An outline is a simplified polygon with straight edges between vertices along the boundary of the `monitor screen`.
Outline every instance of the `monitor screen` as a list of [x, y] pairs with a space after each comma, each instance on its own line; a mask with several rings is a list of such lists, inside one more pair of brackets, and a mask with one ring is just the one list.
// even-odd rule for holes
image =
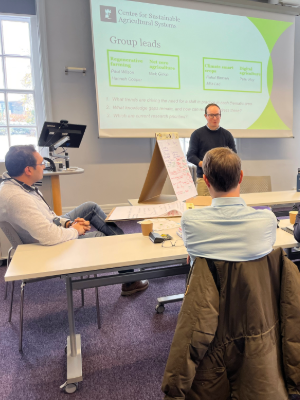
[[86, 125], [82, 125], [63, 123], [61, 122], [57, 123], [49, 122], [45, 122], [38, 142], [38, 146], [43, 147], [51, 147], [61, 139], [67, 136], [70, 138], [67, 142], [63, 143], [61, 147], [72, 148], [79, 148], [80, 144], [81, 144], [82, 138], [86, 128]]

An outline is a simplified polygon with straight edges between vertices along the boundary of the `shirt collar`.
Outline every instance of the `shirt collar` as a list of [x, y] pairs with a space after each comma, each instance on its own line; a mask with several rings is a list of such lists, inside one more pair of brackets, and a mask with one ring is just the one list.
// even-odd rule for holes
[[28, 193], [34, 191], [36, 191], [34, 186], [29, 186], [26, 184], [14, 178], [11, 178], [7, 171], [3, 173], [2, 178], [4, 182], [10, 182], [20, 187], [25, 191]]
[[207, 129], [212, 132], [214, 132], [220, 129], [220, 124], [219, 127], [217, 129], [213, 130], [208, 127], [208, 125], [206, 125]]
[[218, 198], [214, 198], [212, 201], [212, 206], [214, 207], [231, 206], [235, 205], [246, 206], [246, 204], [244, 200], [240, 197], [220, 197]]

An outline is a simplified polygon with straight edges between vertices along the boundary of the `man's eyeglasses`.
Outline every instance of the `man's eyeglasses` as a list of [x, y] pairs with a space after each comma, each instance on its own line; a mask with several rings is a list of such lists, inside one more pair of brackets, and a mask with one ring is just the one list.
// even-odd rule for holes
[[45, 161], [43, 161], [39, 164], [35, 164], [38, 165], [44, 165], [45, 168], [47, 161], [43, 160]]
[[32, 165], [27, 165], [30, 167], [35, 167], [39, 165], [46, 166], [46, 162], [47, 163], [44, 159], [42, 162], [43, 163]]
[[45, 159], [42, 163], [38, 164], [35, 164], [37, 165], [35, 166], [40, 165], [46, 166], [46, 162]]
[[221, 117], [221, 114], [207, 114], [207, 117], [212, 118], [217, 118]]
[[173, 242], [169, 240], [167, 240], [162, 243], [162, 247], [167, 248], [176, 247], [180, 247], [184, 246], [184, 244], [183, 240], [180, 239], [174, 242], [173, 240]]

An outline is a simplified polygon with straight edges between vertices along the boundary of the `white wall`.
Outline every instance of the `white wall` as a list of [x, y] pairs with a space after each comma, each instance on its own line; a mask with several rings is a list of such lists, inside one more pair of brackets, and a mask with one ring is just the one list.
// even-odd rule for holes
[[[85, 201], [92, 200], [101, 205], [108, 204], [126, 203], [128, 198], [135, 198], [139, 196], [148, 168], [151, 157], [151, 150], [150, 139], [98, 139], [98, 133], [95, 82], [89, 4], [89, 0], [46, 0], [46, 16], [47, 38], [50, 78], [53, 118], [56, 122], [62, 119], [66, 119], [71, 123], [87, 124], [87, 129], [80, 149], [70, 150], [71, 165], [79, 166], [85, 169], [85, 174], [61, 179], [62, 202], [63, 208], [78, 205]], [[87, 67], [87, 76], [71, 73], [65, 75], [64, 70], [65, 66], [80, 67]]]
[[[101, 205], [125, 203], [128, 198], [135, 198], [139, 196], [145, 179], [151, 157], [151, 148], [150, 139], [98, 139], [96, 100], [92, 44], [89, 9], [89, 0], [45, 0], [46, 8], [47, 40], [49, 61], [50, 81], [54, 122], [65, 118], [71, 123], [87, 124], [87, 129], [81, 147], [77, 150], [70, 150], [71, 164], [85, 168], [85, 174], [61, 178], [62, 203], [64, 208], [78, 205], [85, 201], [92, 200]], [[246, 175], [271, 175], [273, 190], [285, 190], [292, 189], [296, 184], [297, 169], [300, 165], [300, 116], [298, 111], [300, 99], [300, 18], [296, 17], [294, 108], [294, 139], [238, 139], [238, 150], [243, 162], [243, 168]], [[87, 67], [87, 73], [85, 77], [78, 74], [65, 75], [64, 70], [65, 66], [80, 67]], [[199, 126], [204, 125], [204, 119], [199, 115]]]

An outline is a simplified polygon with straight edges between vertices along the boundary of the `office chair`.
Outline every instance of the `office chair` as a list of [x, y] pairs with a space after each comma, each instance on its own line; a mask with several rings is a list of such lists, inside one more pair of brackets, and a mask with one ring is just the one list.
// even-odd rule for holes
[[269, 176], [244, 176], [240, 186], [240, 194], [249, 193], [271, 192], [272, 191], [271, 184], [271, 177]]
[[193, 181], [196, 187], [197, 177], [197, 166], [193, 164], [188, 162], [188, 167], [192, 177]]

